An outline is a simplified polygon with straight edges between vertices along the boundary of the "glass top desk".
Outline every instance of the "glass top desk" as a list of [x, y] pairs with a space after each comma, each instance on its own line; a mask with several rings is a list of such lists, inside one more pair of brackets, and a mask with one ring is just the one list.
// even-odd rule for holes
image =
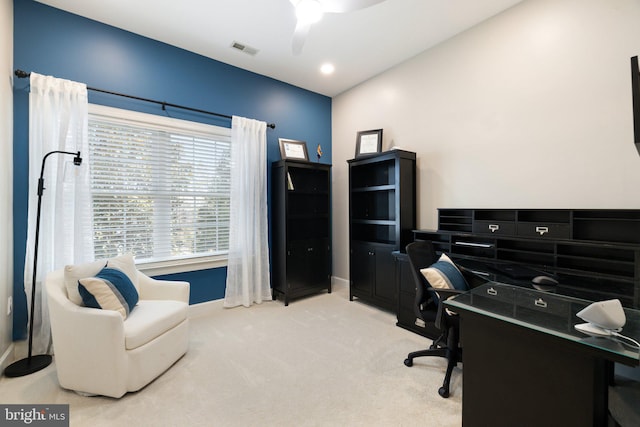
[[[637, 348], [612, 338], [590, 337], [574, 329], [574, 325], [584, 322], [575, 314], [592, 302], [542, 291], [494, 282], [489, 282], [445, 302], [448, 307], [460, 315], [463, 356], [463, 426], [591, 426], [606, 425], [608, 384], [613, 372], [613, 361], [636, 367], [640, 364], [640, 356]], [[640, 311], [625, 308], [626, 322], [621, 334], [640, 341]]]

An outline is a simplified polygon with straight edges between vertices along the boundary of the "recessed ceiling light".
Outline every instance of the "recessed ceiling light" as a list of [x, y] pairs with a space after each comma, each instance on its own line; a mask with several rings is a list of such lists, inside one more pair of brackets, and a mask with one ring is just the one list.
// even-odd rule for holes
[[330, 63], [326, 63], [321, 66], [320, 70], [323, 74], [327, 75], [332, 74], [335, 70], [335, 68], [333, 64]]

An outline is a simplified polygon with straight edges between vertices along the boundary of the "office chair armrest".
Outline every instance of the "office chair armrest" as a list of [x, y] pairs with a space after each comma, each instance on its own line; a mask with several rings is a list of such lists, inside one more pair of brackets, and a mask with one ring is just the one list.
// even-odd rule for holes
[[428, 291], [436, 293], [441, 300], [445, 300], [464, 293], [469, 292], [465, 290], [450, 289], [436, 288], [430, 287], [426, 289], [428, 290]]
[[438, 304], [438, 308], [436, 316], [435, 325], [438, 329], [442, 329], [444, 316], [451, 316], [451, 314], [448, 314], [445, 306], [441, 303], [442, 301], [453, 297], [468, 292], [463, 290], [451, 289], [446, 289], [429, 287], [428, 290], [437, 293], [440, 299], [440, 303]]

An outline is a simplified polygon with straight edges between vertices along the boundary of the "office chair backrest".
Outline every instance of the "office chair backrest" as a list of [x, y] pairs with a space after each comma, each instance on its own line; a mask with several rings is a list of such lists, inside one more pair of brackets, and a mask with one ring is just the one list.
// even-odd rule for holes
[[406, 245], [406, 250], [410, 263], [412, 272], [416, 286], [416, 301], [417, 305], [426, 303], [430, 299], [431, 299], [435, 296], [426, 291], [426, 288], [430, 286], [420, 271], [422, 269], [430, 266], [437, 261], [438, 258], [435, 252], [433, 245], [431, 241], [416, 241]]

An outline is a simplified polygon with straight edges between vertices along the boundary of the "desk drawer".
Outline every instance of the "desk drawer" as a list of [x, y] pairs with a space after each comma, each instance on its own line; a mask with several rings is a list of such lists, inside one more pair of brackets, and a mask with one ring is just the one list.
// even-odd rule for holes
[[473, 306], [483, 309], [488, 310], [494, 313], [500, 314], [512, 317], [514, 313], [515, 292], [513, 287], [500, 286], [499, 284], [489, 284], [483, 293], [477, 293], [472, 295]]
[[539, 292], [527, 291], [521, 291], [516, 294], [516, 301], [517, 309], [524, 308], [549, 315], [562, 316], [569, 316], [571, 309], [571, 305], [569, 302], [557, 299], [552, 294], [546, 295]]
[[510, 221], [495, 221], [477, 220], [473, 222], [473, 233], [484, 234], [498, 235], [505, 236], [511, 236], [515, 235], [516, 231], [516, 226], [514, 222]]
[[517, 235], [525, 237], [545, 238], [554, 239], [570, 239], [571, 231], [569, 224], [546, 223], [524, 222], [519, 222], [517, 226]]
[[572, 326], [579, 319], [575, 318], [571, 315], [571, 303], [557, 299], [551, 294], [545, 295], [544, 293], [528, 292], [519, 292], [516, 297], [516, 301], [515, 318], [525, 322], [543, 327], [547, 329], [568, 333], [575, 333]]

